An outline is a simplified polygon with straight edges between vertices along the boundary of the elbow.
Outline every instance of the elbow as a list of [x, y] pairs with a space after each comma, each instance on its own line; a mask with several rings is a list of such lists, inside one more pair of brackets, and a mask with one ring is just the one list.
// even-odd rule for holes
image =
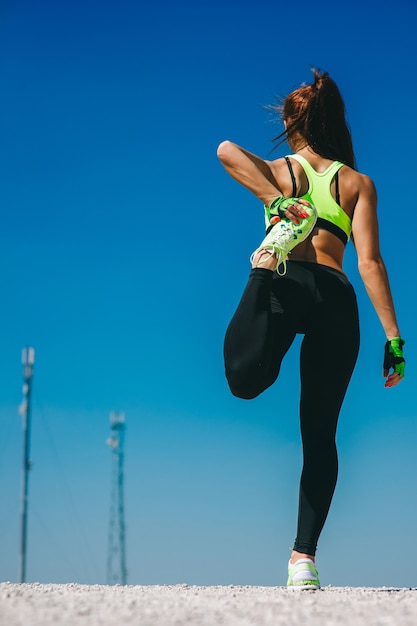
[[229, 160], [231, 152], [233, 151], [233, 144], [230, 140], [226, 140], [222, 142], [218, 145], [217, 151], [217, 155], [221, 162], [226, 162]]
[[384, 264], [381, 257], [372, 257], [363, 259], [359, 259], [358, 264], [358, 269], [361, 276], [366, 276], [373, 273], [378, 272], [383, 268], [384, 268]]

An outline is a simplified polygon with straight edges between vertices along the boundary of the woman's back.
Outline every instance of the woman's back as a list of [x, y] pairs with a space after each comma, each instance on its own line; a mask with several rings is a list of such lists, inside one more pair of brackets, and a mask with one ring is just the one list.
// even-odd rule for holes
[[[320, 263], [342, 271], [345, 244], [340, 238], [325, 228], [317, 226], [307, 240], [298, 245], [291, 253], [290, 260], [299, 260]], [[365, 193], [368, 186], [366, 182], [367, 177], [345, 165], [338, 170], [338, 184], [336, 185], [335, 175], [329, 183], [330, 191], [329, 200], [334, 206], [337, 200], [346, 223], [350, 223], [361, 193]], [[270, 167], [277, 185], [285, 197], [302, 197], [307, 194], [310, 185], [307, 174], [301, 162], [290, 156], [290, 166], [294, 176], [293, 180], [287, 161], [283, 158], [269, 163]], [[297, 155], [299, 155], [308, 162], [314, 171], [321, 175], [329, 169], [334, 161], [322, 157], [307, 146], [297, 151]]]

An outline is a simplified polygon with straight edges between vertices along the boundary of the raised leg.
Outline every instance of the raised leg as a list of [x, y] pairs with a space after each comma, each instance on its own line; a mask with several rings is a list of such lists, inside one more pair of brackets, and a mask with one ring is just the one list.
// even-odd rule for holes
[[273, 272], [268, 269], [254, 268], [250, 274], [248, 282], [240, 302], [227, 330], [224, 345], [224, 353], [226, 376], [232, 393], [238, 397], [246, 399], [254, 398], [271, 385], [277, 378], [283, 357], [288, 350], [296, 334], [291, 322], [282, 311], [273, 311], [271, 305]]

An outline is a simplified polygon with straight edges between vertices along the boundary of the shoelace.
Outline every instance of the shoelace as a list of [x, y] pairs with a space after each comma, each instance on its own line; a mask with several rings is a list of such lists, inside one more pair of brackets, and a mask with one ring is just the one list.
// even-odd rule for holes
[[[263, 260], [257, 262], [256, 267], [263, 265], [269, 258], [275, 254], [277, 258], [277, 264], [276, 269], [277, 273], [281, 276], [285, 275], [286, 271], [286, 261], [285, 257], [286, 255], [286, 251], [284, 247], [279, 247], [276, 244], [270, 248], [258, 249], [253, 252], [250, 258], [250, 262], [253, 263], [254, 261], [254, 257], [259, 253], [263, 251], [271, 253], [269, 257]], [[281, 264], [285, 267], [282, 272], [279, 271], [279, 267]]]
[[[287, 248], [288, 243], [287, 240], [288, 236], [292, 237], [294, 236], [292, 228], [287, 224], [283, 222], [280, 231], [279, 229], [272, 239], [272, 246], [275, 252], [278, 261], [276, 269], [277, 273], [281, 276], [285, 275], [287, 267], [286, 266], [286, 257], [288, 253]], [[283, 265], [283, 272], [278, 271], [281, 264]]]
[[[287, 240], [288, 236], [294, 237], [292, 229], [284, 221], [281, 225], [280, 229], [277, 230], [267, 248], [263, 248], [266, 251], [270, 252], [271, 256], [275, 254], [277, 258], [276, 272], [281, 276], [285, 275], [287, 267], [286, 264], [286, 257], [289, 253], [287, 250]], [[261, 252], [262, 248], [258, 248], [258, 249], [253, 252], [250, 258], [250, 262], [252, 263], [257, 253]], [[257, 263], [257, 266], [261, 265], [266, 262], [266, 259]], [[278, 270], [281, 264], [283, 265], [283, 271]]]

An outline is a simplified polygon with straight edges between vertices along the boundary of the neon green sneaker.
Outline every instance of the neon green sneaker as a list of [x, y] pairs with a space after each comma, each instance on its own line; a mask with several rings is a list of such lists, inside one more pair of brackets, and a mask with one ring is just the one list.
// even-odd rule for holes
[[[312, 204], [304, 207], [305, 212], [309, 214], [309, 218], [300, 218], [300, 223], [297, 225], [287, 218], [281, 218], [280, 221], [273, 226], [258, 248], [253, 252], [250, 258], [252, 264], [257, 253], [263, 250], [270, 252], [271, 256], [276, 254], [277, 262], [276, 270], [280, 275], [284, 275], [286, 271], [286, 257], [297, 245], [306, 239], [314, 228], [317, 218], [317, 210]], [[279, 271], [280, 264], [284, 264], [284, 272]], [[263, 265], [261, 260], [256, 267]]]
[[320, 582], [317, 569], [313, 561], [307, 558], [298, 559], [294, 564], [288, 563], [288, 575], [287, 588], [293, 590], [316, 590], [320, 589]]

